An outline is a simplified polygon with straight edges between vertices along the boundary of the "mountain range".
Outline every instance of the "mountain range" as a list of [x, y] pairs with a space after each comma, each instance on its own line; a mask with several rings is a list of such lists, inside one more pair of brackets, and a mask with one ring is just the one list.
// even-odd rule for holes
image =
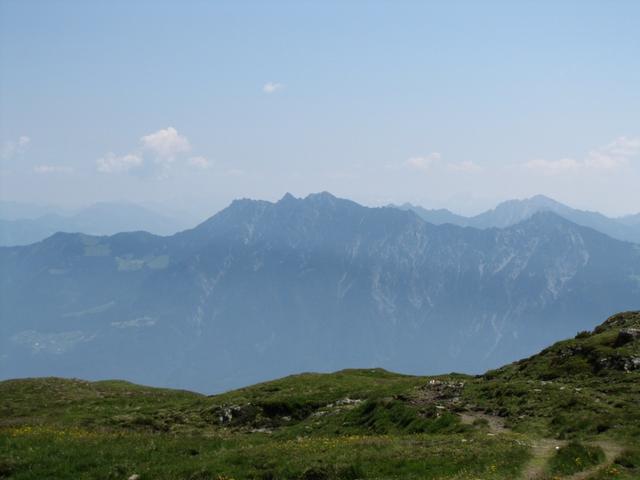
[[286, 194], [278, 203], [241, 199], [194, 228], [165, 238], [140, 231], [108, 236], [59, 233], [33, 245], [0, 248], [0, 374], [2, 378], [55, 375], [89, 378], [124, 378], [142, 383], [210, 391], [219, 391], [301, 371], [329, 371], [347, 367], [382, 367], [413, 374], [449, 371], [479, 372], [531, 353], [549, 343], [593, 326], [612, 312], [640, 308], [640, 246], [615, 239], [548, 211], [538, 212], [511, 226], [485, 229], [428, 223], [411, 211], [394, 208], [369, 208], [322, 192], [302, 199]]
[[[0, 202], [0, 246], [10, 246], [25, 245], [42, 240], [58, 232], [74, 232], [98, 235], [111, 235], [116, 233], [134, 231], [145, 231], [159, 235], [170, 235], [193, 226], [195, 216], [185, 212], [166, 212], [165, 208], [158, 206], [151, 207], [119, 202], [102, 202], [74, 211], [51, 207], [11, 202]], [[640, 213], [616, 218], [608, 217], [600, 213], [575, 209], [542, 195], [537, 195], [531, 198], [501, 202], [493, 209], [471, 217], [460, 215], [446, 209], [428, 209], [408, 203], [388, 206], [404, 210], [411, 210], [426, 221], [436, 225], [447, 223], [478, 228], [502, 228], [516, 224], [541, 211], [550, 211], [579, 225], [590, 227], [617, 239], [640, 243]]]
[[128, 231], [146, 231], [161, 235], [168, 235], [187, 228], [188, 224], [172, 216], [164, 215], [139, 205], [127, 203], [107, 202], [94, 204], [71, 214], [51, 208], [47, 208], [9, 202], [4, 202], [0, 207], [0, 246], [26, 245], [40, 241], [58, 232], [79, 232], [97, 235], [105, 235]]
[[640, 214], [611, 218], [600, 213], [575, 209], [542, 195], [537, 195], [530, 198], [519, 200], [511, 200], [501, 203], [495, 208], [472, 217], [468, 217], [456, 214], [446, 209], [427, 209], [407, 203], [396, 207], [401, 209], [413, 211], [419, 216], [428, 222], [438, 225], [448, 223], [461, 226], [468, 226], [478, 228], [504, 228], [520, 222], [539, 212], [550, 211], [576, 224], [592, 228], [617, 239], [640, 243]]

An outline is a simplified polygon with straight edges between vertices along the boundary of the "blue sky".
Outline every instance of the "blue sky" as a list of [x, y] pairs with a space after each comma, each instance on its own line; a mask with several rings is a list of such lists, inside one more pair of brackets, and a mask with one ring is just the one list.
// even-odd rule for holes
[[508, 198], [545, 194], [578, 207], [619, 215], [640, 210], [640, 1], [559, 1], [317, 2], [111, 1], [107, 2], [0, 0], [0, 199], [73, 206], [108, 200], [151, 202], [208, 215], [238, 197], [277, 199], [288, 191], [296, 195], [325, 190], [371, 205], [409, 201], [429, 207], [445, 206], [469, 214]]

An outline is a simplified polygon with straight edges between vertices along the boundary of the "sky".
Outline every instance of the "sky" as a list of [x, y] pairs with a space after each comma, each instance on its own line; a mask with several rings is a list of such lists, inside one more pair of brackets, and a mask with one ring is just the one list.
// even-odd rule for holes
[[640, 212], [640, 4], [637, 0], [435, 1], [120, 1], [0, 0], [0, 200], [75, 207], [102, 201], [127, 201], [208, 216], [237, 198], [279, 199], [288, 191], [299, 197], [322, 190], [369, 205], [410, 202], [429, 208], [445, 207], [471, 215], [507, 199], [543, 194], [570, 205], [614, 215]]

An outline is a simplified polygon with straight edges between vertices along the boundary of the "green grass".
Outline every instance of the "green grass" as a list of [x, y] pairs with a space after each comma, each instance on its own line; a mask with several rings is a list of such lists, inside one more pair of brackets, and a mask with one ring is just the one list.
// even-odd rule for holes
[[512, 478], [528, 458], [527, 449], [513, 438], [488, 439], [483, 437], [447, 435], [410, 435], [394, 436], [384, 435], [317, 437], [283, 440], [275, 440], [263, 435], [237, 435], [216, 437], [139, 434], [109, 434], [78, 430], [28, 429], [3, 432], [0, 436], [0, 470], [17, 479], [68, 478], [107, 479], [125, 478], [137, 472], [144, 479], [209, 478], [225, 477], [238, 478], [280, 478], [284, 479], [313, 478], [363, 478], [475, 478]]
[[192, 392], [145, 387], [122, 381], [112, 381], [90, 382], [72, 379], [44, 378], [40, 379], [11, 380], [0, 383], [0, 426], [25, 424], [29, 425], [50, 424], [61, 426], [80, 426], [84, 428], [127, 428], [166, 431], [188, 427], [199, 428], [206, 427], [198, 411], [208, 404], [206, 397]]
[[577, 442], [571, 442], [560, 448], [552, 458], [549, 463], [549, 473], [553, 475], [568, 475], [583, 471], [601, 463], [605, 460], [605, 455], [601, 447], [585, 445]]
[[143, 479], [321, 479], [394, 478], [516, 480], [531, 458], [530, 444], [537, 438], [580, 440], [560, 449], [545, 468], [554, 479], [602, 461], [601, 452], [588, 446], [603, 440], [628, 448], [612, 465], [604, 465], [592, 480], [640, 478], [640, 371], [626, 368], [629, 359], [640, 355], [640, 340], [619, 342], [620, 328], [640, 328], [640, 313], [625, 313], [612, 318], [593, 332], [581, 332], [576, 338], [557, 343], [537, 355], [480, 376], [450, 375], [423, 377], [396, 374], [379, 369], [346, 370], [330, 374], [300, 374], [210, 397], [190, 392], [140, 386], [120, 381], [91, 382], [54, 378], [26, 379], [0, 382], [0, 479], [123, 479], [137, 473]]
[[362, 429], [379, 434], [428, 433], [446, 433], [463, 432], [467, 430], [459, 421], [456, 415], [447, 412], [437, 417], [436, 409], [418, 409], [402, 401], [391, 399], [368, 400], [345, 416], [345, 425], [358, 430]]
[[613, 463], [602, 468], [588, 478], [588, 480], [636, 480], [640, 478], [640, 449], [634, 448], [625, 451], [616, 458]]
[[633, 358], [640, 358], [640, 341], [631, 342], [621, 346], [615, 346], [621, 328], [640, 328], [640, 314], [635, 311], [615, 316], [591, 333], [580, 333], [576, 338], [557, 343], [532, 357], [490, 372], [475, 381], [468, 384], [464, 392], [464, 401], [503, 417], [516, 431], [532, 433], [562, 439], [583, 439], [603, 435], [625, 441], [640, 438], [640, 369], [625, 370], [625, 364]]

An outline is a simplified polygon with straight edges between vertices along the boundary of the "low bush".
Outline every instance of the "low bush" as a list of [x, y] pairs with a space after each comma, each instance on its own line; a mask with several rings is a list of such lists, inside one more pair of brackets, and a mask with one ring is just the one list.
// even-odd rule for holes
[[605, 459], [605, 455], [602, 449], [597, 446], [584, 445], [577, 442], [571, 442], [565, 446], [561, 447], [551, 459], [549, 463], [549, 470], [551, 474], [558, 475], [570, 475], [602, 463]]

